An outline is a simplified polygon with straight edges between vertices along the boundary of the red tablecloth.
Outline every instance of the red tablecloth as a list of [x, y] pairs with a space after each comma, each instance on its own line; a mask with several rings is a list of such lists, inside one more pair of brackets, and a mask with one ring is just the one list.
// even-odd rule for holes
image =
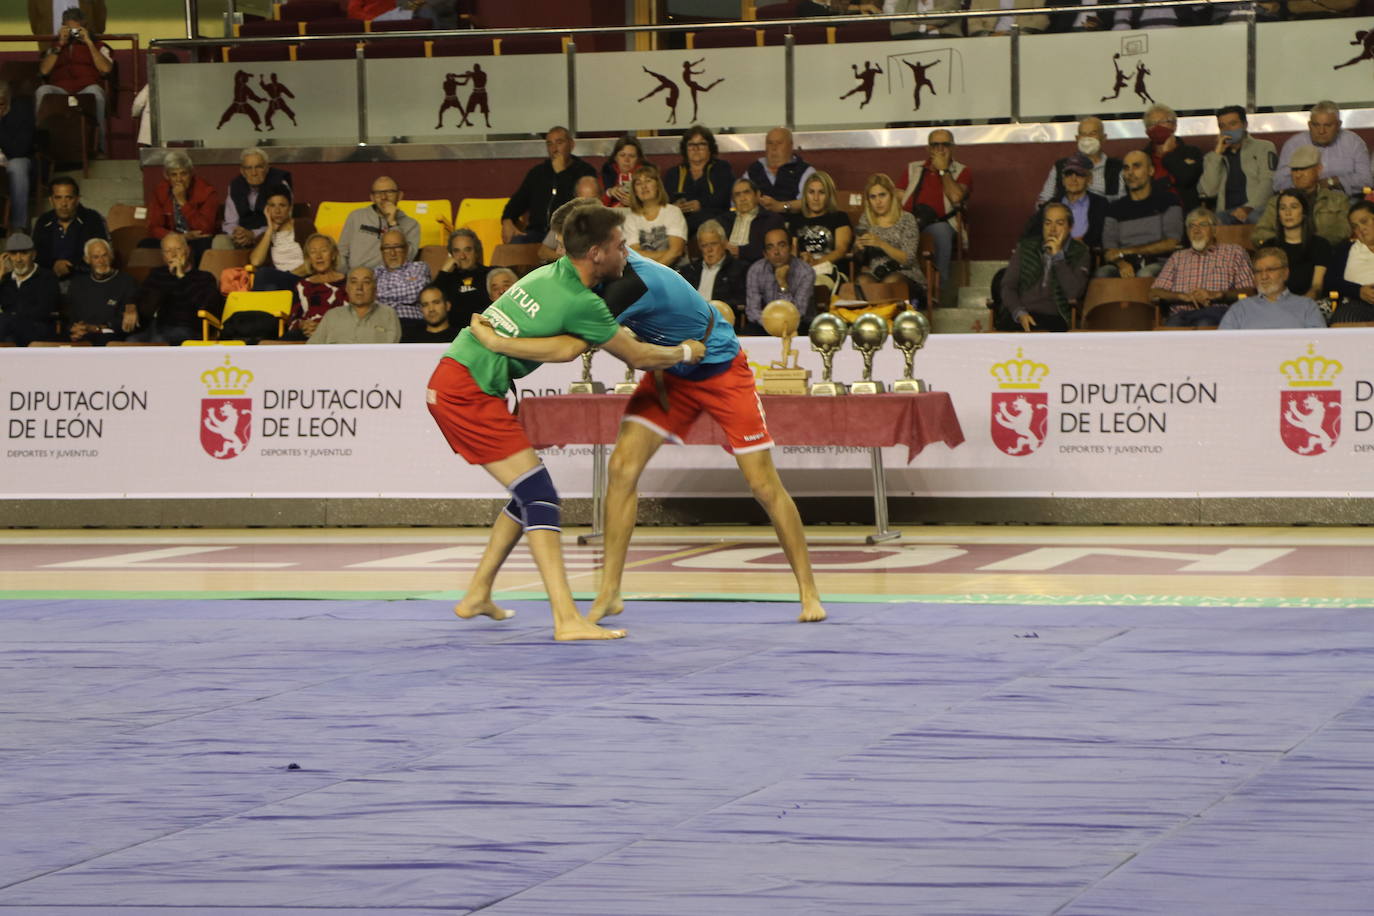
[[[798, 395], [762, 395], [769, 430], [778, 445], [825, 445], [864, 447], [906, 445], [909, 461], [929, 443], [940, 441], [953, 448], [965, 440], [949, 395], [943, 391], [918, 394], [849, 395], [837, 397]], [[524, 398], [520, 403], [519, 417], [533, 444], [539, 448], [577, 444], [607, 444], [615, 442], [628, 395], [568, 395]], [[703, 413], [688, 433], [686, 444], [725, 444], [723, 433], [713, 419]]]

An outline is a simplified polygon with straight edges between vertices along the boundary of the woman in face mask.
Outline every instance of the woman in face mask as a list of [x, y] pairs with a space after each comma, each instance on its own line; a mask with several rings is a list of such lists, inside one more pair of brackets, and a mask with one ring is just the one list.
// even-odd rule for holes
[[1143, 118], [1148, 143], [1144, 150], [1152, 159], [1155, 180], [1167, 181], [1169, 188], [1179, 197], [1184, 211], [1189, 212], [1199, 206], [1198, 182], [1202, 174], [1204, 155], [1201, 150], [1179, 140], [1176, 135], [1177, 115], [1168, 105], [1156, 104], [1146, 109]]

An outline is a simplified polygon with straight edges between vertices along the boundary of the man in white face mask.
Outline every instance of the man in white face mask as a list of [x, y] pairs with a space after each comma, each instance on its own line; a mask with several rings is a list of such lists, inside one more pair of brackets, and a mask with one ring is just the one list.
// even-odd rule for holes
[[1171, 255], [1150, 291], [1151, 300], [1168, 309], [1167, 326], [1216, 325], [1232, 303], [1239, 298], [1256, 294], [1255, 279], [1248, 256], [1240, 245], [1215, 242], [1217, 217], [1207, 208], [1197, 208], [1189, 213], [1185, 222], [1188, 245]]
[[[1105, 129], [1102, 120], [1096, 117], [1087, 117], [1079, 122], [1076, 138], [1077, 152], [1089, 160], [1093, 167], [1089, 183], [1088, 190], [1111, 200], [1121, 196], [1125, 190], [1120, 178], [1123, 161], [1106, 155], [1102, 148], [1105, 137]], [[1048, 175], [1037, 200], [1038, 205], [1063, 198], [1065, 191], [1062, 180], [1063, 170], [1069, 157], [1064, 157], [1055, 162]]]

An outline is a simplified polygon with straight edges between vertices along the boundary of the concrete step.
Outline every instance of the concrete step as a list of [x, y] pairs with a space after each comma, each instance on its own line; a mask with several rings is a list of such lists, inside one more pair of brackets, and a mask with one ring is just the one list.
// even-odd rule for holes
[[987, 302], [991, 294], [990, 286], [967, 286], [959, 289], [958, 302], [958, 309], [971, 309], [986, 310]]
[[137, 206], [143, 205], [144, 200], [142, 170], [137, 160], [93, 160], [90, 164], [90, 176], [83, 175], [82, 169], [62, 170], [55, 174], [74, 178], [81, 187], [81, 203], [103, 215], [107, 215], [111, 206], [117, 203], [125, 203]]
[[932, 333], [979, 333], [991, 330], [989, 314], [988, 309], [949, 308], [951, 309], [936, 309], [932, 313]]
[[1006, 266], [1006, 261], [983, 260], [985, 261], [969, 261], [969, 282], [966, 286], [979, 287], [990, 287], [993, 276], [997, 271]]

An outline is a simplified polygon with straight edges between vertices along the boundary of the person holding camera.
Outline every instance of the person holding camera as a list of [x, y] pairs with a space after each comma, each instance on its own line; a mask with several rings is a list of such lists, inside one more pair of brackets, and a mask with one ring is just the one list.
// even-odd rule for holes
[[102, 82], [113, 70], [113, 52], [107, 44], [98, 41], [86, 24], [86, 17], [80, 8], [74, 7], [62, 12], [62, 24], [55, 43], [43, 51], [38, 72], [49, 81], [35, 91], [35, 108], [41, 113], [43, 99], [50, 95], [90, 95], [95, 101], [97, 150], [103, 153], [106, 97]]
[[864, 187], [864, 210], [858, 221], [855, 258], [859, 268], [858, 284], [865, 300], [872, 301], [924, 298], [924, 281], [919, 260], [920, 229], [914, 216], [900, 207], [895, 186], [890, 177], [882, 173], [875, 173], [868, 178]]

